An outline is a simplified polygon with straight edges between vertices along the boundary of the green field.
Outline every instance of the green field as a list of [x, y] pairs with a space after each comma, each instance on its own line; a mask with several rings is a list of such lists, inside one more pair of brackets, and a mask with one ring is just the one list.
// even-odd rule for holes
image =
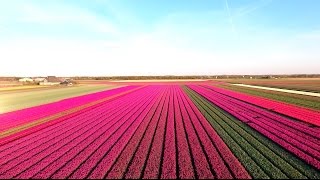
[[39, 90], [31, 90], [24, 92], [17, 91], [17, 92], [4, 93], [0, 93], [0, 113], [3, 113], [21, 109], [39, 105], [57, 101], [67, 98], [73, 97], [86, 94], [114, 88], [117, 86], [97, 85], [85, 85], [81, 86], [77, 86], [60, 88], [47, 89]]

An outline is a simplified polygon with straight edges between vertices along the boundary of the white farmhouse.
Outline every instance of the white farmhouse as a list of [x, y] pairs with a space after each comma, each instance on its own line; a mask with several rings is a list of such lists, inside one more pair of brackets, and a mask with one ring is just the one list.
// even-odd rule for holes
[[23, 83], [28, 82], [33, 82], [33, 79], [29, 78], [22, 78], [18, 80], [20, 81], [18, 82], [25, 82]]

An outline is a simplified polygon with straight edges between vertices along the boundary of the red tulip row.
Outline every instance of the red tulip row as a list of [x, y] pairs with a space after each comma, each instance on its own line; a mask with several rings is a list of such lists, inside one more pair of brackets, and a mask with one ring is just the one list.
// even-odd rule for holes
[[225, 110], [237, 118], [260, 132], [297, 156], [303, 159], [308, 163], [312, 165], [318, 169], [320, 169], [320, 140], [318, 130], [311, 127], [304, 123], [295, 121], [291, 119], [282, 116], [276, 115], [275, 117], [274, 113], [262, 108], [255, 106], [251, 104], [246, 101], [242, 101], [237, 98], [236, 93], [233, 97], [229, 92], [227, 96], [220, 88], [218, 92], [217, 90], [208, 86], [200, 87], [202, 86], [188, 86], [192, 89], [207, 99], [221, 108]]

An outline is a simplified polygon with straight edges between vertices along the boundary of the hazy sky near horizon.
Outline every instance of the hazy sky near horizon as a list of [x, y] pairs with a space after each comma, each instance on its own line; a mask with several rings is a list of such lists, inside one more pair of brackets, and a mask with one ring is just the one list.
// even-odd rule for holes
[[49, 75], [66, 76], [149, 75], [169, 75], [264, 74], [320, 73], [320, 1], [316, 0], [164, 0], [158, 1], [150, 0], [9, 0], [0, 0], [0, 76], [45, 76]]

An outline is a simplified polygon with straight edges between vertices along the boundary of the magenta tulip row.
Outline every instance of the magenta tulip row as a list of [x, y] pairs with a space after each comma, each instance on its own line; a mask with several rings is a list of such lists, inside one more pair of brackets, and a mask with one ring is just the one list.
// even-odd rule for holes
[[308, 123], [318, 126], [320, 126], [320, 112], [318, 111], [308, 109], [289, 104], [286, 103], [260, 97], [258, 97], [247, 95], [243, 93], [233, 91], [225, 89], [223, 89], [211, 86], [206, 86], [215, 91], [226, 95], [231, 96], [240, 100], [245, 101], [270, 110], [283, 114]]
[[220, 88], [217, 92], [216, 88], [212, 88], [209, 86], [189, 86], [190, 88], [221, 108], [225, 110], [243, 122], [247, 124], [258, 131], [263, 134], [294, 154], [303, 159], [308, 163], [312, 165], [318, 169], [320, 169], [320, 146], [319, 129], [315, 129], [309, 126], [304, 123], [295, 121], [282, 116], [276, 115], [274, 113], [262, 108], [253, 105], [244, 100], [244, 101], [239, 100], [234, 93], [232, 97], [230, 92], [226, 95]]
[[[83, 116], [82, 114], [73, 118], [67, 120], [67, 123], [62, 126], [56, 125], [56, 132], [47, 137], [47, 129], [43, 129], [40, 136], [31, 137], [26, 136], [18, 143], [14, 141], [5, 145], [6, 147], [1, 146], [1, 150], [0, 156], [7, 160], [0, 163], [0, 177], [4, 178], [15, 177], [47, 177], [65, 174], [70, 175], [74, 169], [70, 169], [71, 166], [76, 167], [80, 165], [83, 160], [99, 148], [105, 142], [112, 142], [110, 138], [116, 136], [115, 132], [122, 133], [128, 128], [129, 118], [137, 115], [136, 111], [141, 110], [146, 103], [158, 93], [159, 89], [151, 88], [131, 93], [130, 96], [124, 96], [116, 101], [112, 101], [92, 110], [88, 110], [89, 114]], [[54, 171], [53, 174], [43, 174], [44, 171]], [[121, 127], [123, 131], [116, 131]], [[129, 108], [133, 106], [135, 108]], [[69, 128], [69, 126], [75, 126]]]
[[90, 94], [67, 99], [60, 101], [28, 108], [11, 112], [0, 114], [0, 132], [22, 124], [28, 123], [38, 119], [52, 115], [60, 112], [66, 110], [76, 107], [110, 96], [123, 92], [137, 88], [137, 86], [127, 86], [114, 89]]
[[132, 92], [113, 101], [107, 101], [98, 106], [89, 108], [85, 111], [29, 134], [0, 145], [0, 170], [0, 178], [251, 178], [246, 170], [207, 121], [201, 113], [185, 93], [180, 86], [160, 86], [152, 85]]

